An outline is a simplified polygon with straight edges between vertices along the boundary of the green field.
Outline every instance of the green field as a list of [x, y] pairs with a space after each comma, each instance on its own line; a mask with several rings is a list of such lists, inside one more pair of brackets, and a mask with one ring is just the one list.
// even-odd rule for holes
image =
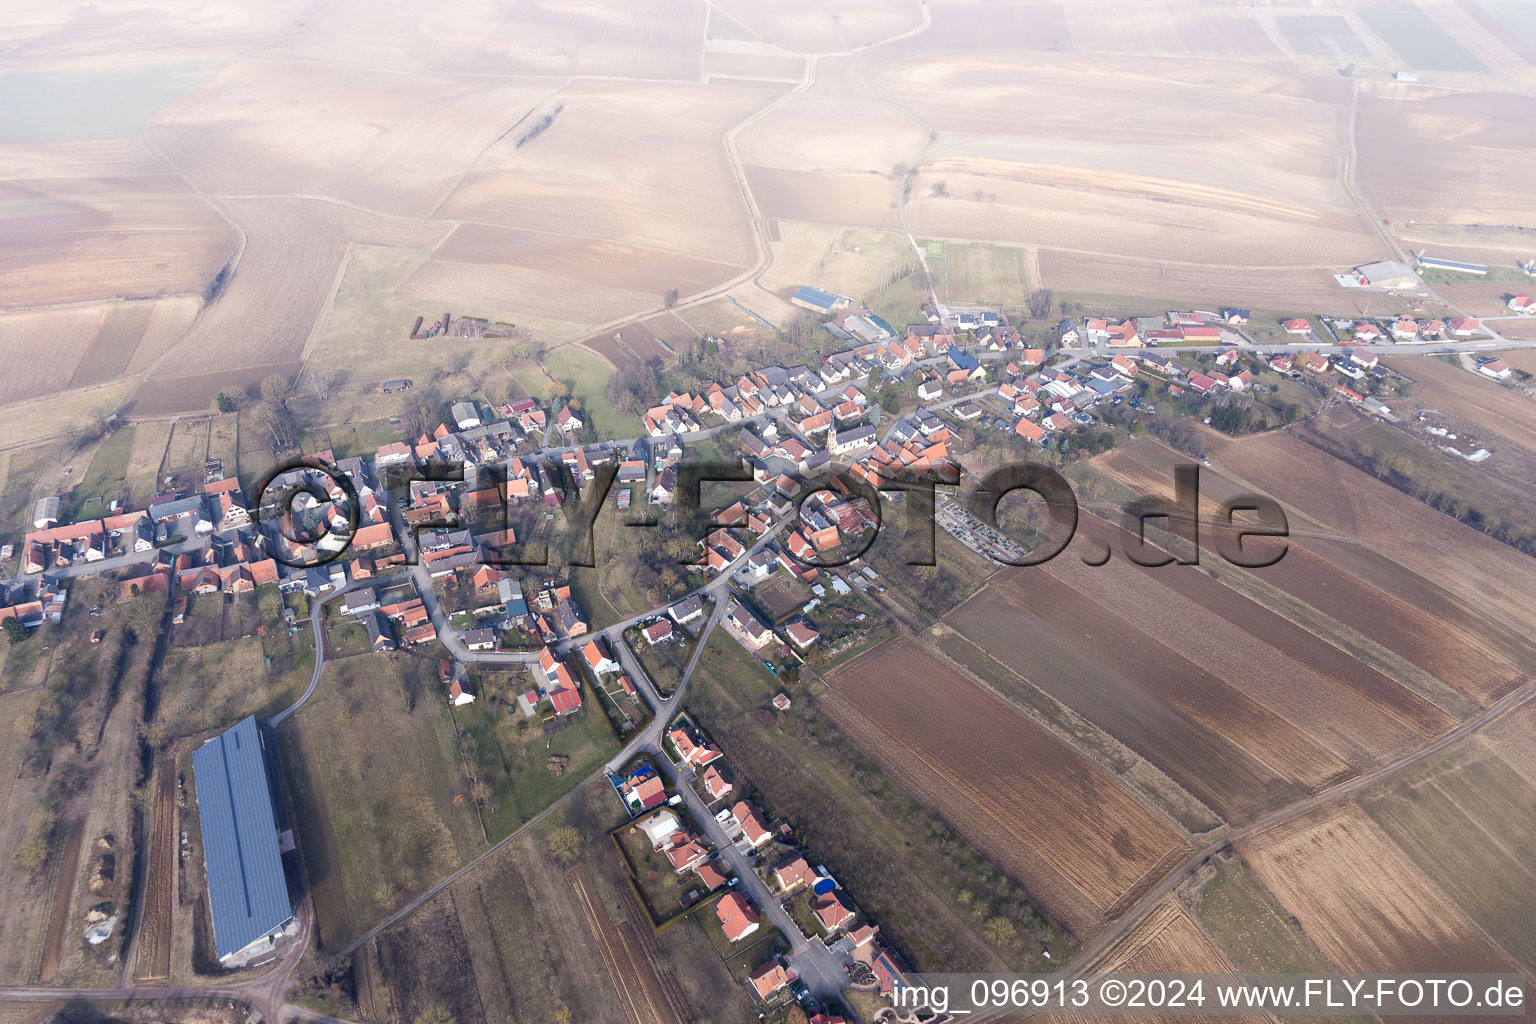
[[[606, 388], [613, 371], [597, 357], [585, 351], [570, 346], [553, 351], [543, 358], [543, 364], [549, 373], [569, 386], [573, 397], [581, 400], [584, 420], [590, 423], [599, 437], [616, 438], [633, 436], [639, 430], [637, 421], [619, 414], [607, 397]], [[543, 394], [535, 394], [542, 399]]]
[[1027, 306], [1030, 291], [1024, 250], [1018, 247], [983, 244], [951, 244], [944, 246], [945, 261], [942, 275], [943, 293], [948, 301], [1001, 306]]
[[1536, 967], [1536, 932], [1530, 925], [1536, 917], [1536, 790], [1479, 742], [1464, 742], [1433, 756], [1358, 799], [1360, 806], [1486, 931], [1528, 970]]
[[99, 504], [91, 509], [94, 514], [104, 512], [115, 492], [125, 486], [130, 453], [135, 434], [135, 426], [129, 425], [119, 429], [107, 437], [97, 449], [85, 474], [73, 490], [72, 499], [75, 509], [83, 508], [88, 502], [95, 501]]
[[1359, 17], [1412, 67], [1421, 70], [1478, 72], [1487, 70], [1486, 65], [1453, 38], [1447, 35], [1426, 12], [1414, 10], [1362, 10]]

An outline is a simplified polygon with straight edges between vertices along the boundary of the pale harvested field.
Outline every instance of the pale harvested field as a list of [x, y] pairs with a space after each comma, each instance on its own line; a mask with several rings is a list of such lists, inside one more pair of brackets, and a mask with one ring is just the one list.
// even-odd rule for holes
[[760, 280], [764, 288], [789, 294], [799, 286], [807, 284], [852, 296], [868, 296], [917, 262], [911, 246], [903, 236], [895, 232], [845, 229], [830, 225], [789, 222], [780, 222], [780, 240], [772, 243], [773, 262]]
[[1529, 704], [1510, 713], [1485, 731], [1483, 739], [1503, 760], [1531, 786], [1536, 787], [1536, 704]]
[[744, 129], [738, 138], [737, 147], [743, 163], [760, 167], [803, 171], [890, 174], [897, 163], [911, 163], [928, 139], [925, 133], [888, 102], [866, 94], [868, 89], [857, 79], [836, 82], [836, 88], [796, 95]]
[[[1320, 615], [1339, 622], [1461, 692], [1476, 696], [1501, 689], [1520, 676], [1511, 655], [1511, 638], [1449, 594], [1442, 587], [1381, 555], [1372, 547], [1307, 537], [1292, 537], [1285, 557], [1273, 566], [1250, 572], [1253, 577], [1314, 609]], [[1096, 459], [1094, 464], [1142, 495], [1171, 493], [1171, 465], [1183, 459], [1151, 442], [1139, 442]], [[1215, 503], [1241, 492], [1245, 488], [1206, 469], [1201, 477], [1204, 514], [1216, 515]], [[1397, 706], [1397, 713], [1427, 735], [1445, 728], [1444, 717], [1426, 707], [1410, 713], [1410, 706]], [[1352, 672], [1334, 670], [1354, 686], [1366, 678]], [[1320, 467], [1332, 461], [1325, 453], [1315, 452]]]
[[814, 0], [787, 0], [769, 6], [746, 0], [719, 0], [712, 4], [735, 22], [762, 39], [794, 52], [807, 53], [832, 52], [868, 45], [918, 27], [922, 23], [919, 8], [915, 0], [850, 0], [838, 4], [835, 13]]
[[[66, 388], [90, 345], [102, 315], [101, 307], [78, 307], [50, 311], [0, 314], [0, 364], [11, 369], [0, 377], [0, 403], [7, 403], [53, 393]], [[19, 436], [3, 435], [6, 441], [19, 440]]]
[[542, 340], [569, 340], [579, 334], [581, 328], [636, 314], [660, 304], [660, 295], [628, 289], [586, 284], [524, 268], [448, 261], [433, 257], [416, 270], [398, 289], [400, 294], [426, 301], [428, 308], [466, 304], [498, 311], [514, 324], [527, 316], [570, 326], [563, 335]]
[[745, 170], [748, 182], [764, 216], [789, 220], [861, 227], [894, 229], [899, 223], [895, 207], [899, 184], [882, 174], [844, 174], [747, 166]]
[[834, 670], [827, 679], [833, 689], [821, 698], [842, 729], [995, 863], [1016, 878], [1046, 910], [1081, 936], [1113, 916], [1181, 856], [1186, 847], [1173, 828], [1112, 778], [983, 691], [910, 640], [892, 640]]
[[1528, 970], [1536, 964], [1536, 931], [1529, 927], [1536, 910], [1536, 790], [1509, 767], [1481, 737], [1440, 752], [1357, 798], [1358, 805], [1470, 916]]
[[1011, 51], [1072, 51], [1074, 47], [1066, 13], [1066, 2], [1044, 2], [1013, 5], [961, 2], [930, 5], [933, 22], [928, 31], [888, 47], [891, 52], [926, 55], [943, 51], [973, 52], [980, 49]]
[[1302, 441], [1278, 432], [1235, 441], [1209, 432], [1208, 446], [1219, 470], [1341, 534], [1360, 539], [1373, 554], [1395, 562], [1454, 596], [1476, 617], [1492, 618], [1489, 628], [1507, 627], [1519, 636], [1528, 637], [1535, 623], [1530, 602], [1530, 558], [1432, 509], [1351, 467], [1325, 456]]
[[127, 297], [194, 293], [217, 271], [232, 250], [230, 228], [201, 199], [188, 195], [107, 195], [75, 198], [41, 199], [0, 205], [0, 235], [11, 240], [0, 247], [0, 305], [17, 308]]
[[[1341, 316], [1358, 315], [1367, 308], [1368, 297], [1337, 287], [1327, 267], [1229, 268], [1219, 261], [1203, 264], [1188, 256], [1177, 263], [1152, 256], [1130, 257], [1112, 254], [1089, 254], [1044, 248], [1039, 253], [1042, 284], [1060, 293], [1103, 294], [1110, 288], [1113, 294], [1148, 300], [1155, 306], [1170, 303], [1201, 306], [1243, 303], [1249, 308], [1299, 308]], [[1379, 296], [1368, 306], [1375, 316], [1392, 307], [1407, 308], [1390, 298], [1385, 305]]]
[[702, 54], [701, 69], [704, 74], [714, 76], [751, 78], [792, 82], [798, 82], [804, 74], [805, 62], [803, 58], [793, 56], [727, 51], [708, 49]]
[[[1528, 169], [1531, 149], [1536, 146], [1536, 99], [1497, 93], [1449, 93], [1383, 85], [1366, 87], [1361, 96], [1359, 135], [1361, 180], [1388, 218], [1455, 224], [1529, 224], [1536, 219], [1536, 191], [1531, 190]], [[1415, 153], [1414, 160], [1401, 159], [1403, 152]]]
[[256, 58], [240, 61], [159, 115], [148, 134], [204, 190], [217, 195], [325, 195], [391, 214], [418, 217], [430, 215], [482, 151], [553, 90], [557, 82], [516, 82], [467, 76], [379, 74], [371, 69], [284, 59]]
[[[1142, 975], [1160, 975], [1205, 973], [1218, 974], [1232, 972], [1232, 964], [1200, 926], [1177, 901], [1170, 897], [1160, 902], [1122, 938], [1105, 951], [1094, 965], [1095, 972]], [[1039, 1019], [1080, 1024], [1118, 1021], [1124, 1017], [1079, 1013], [1047, 1015]], [[1243, 1015], [1222, 1014], [1221, 1019], [1256, 1023], [1269, 1019], [1259, 1014]], [[1168, 1013], [1158, 1015], [1157, 1019], [1165, 1021], [1201, 1021], [1207, 1017]]]
[[1185, 46], [1191, 53], [1227, 57], [1249, 62], [1278, 59], [1281, 55], [1273, 41], [1247, 10], [1181, 6], [1170, 8], [1176, 29]]
[[1184, 46], [1166, 3], [1146, 2], [1128, 5], [1096, 0], [1075, 0], [1066, 5], [1068, 23], [1077, 49], [1086, 52], [1149, 55], [1184, 54]]
[[545, 133], [519, 149], [515, 132], [488, 148], [439, 212], [442, 216], [613, 241], [745, 266], [754, 261], [743, 202], [730, 174], [719, 135], [769, 100], [756, 90], [714, 89], [694, 86], [585, 82], [565, 87], [550, 104], [564, 104], [564, 110]]
[[[337, 204], [303, 199], [223, 200], [224, 207], [248, 235], [247, 247], [225, 292], [150, 371], [151, 380], [176, 380], [213, 374], [220, 370], [243, 371], [296, 361], [332, 287], [349, 242], [424, 248], [436, 243], [443, 233], [442, 226], [367, 214]], [[189, 387], [174, 411], [206, 408], [218, 386]], [[232, 373], [232, 379], [250, 376]]]
[[201, 307], [201, 299], [194, 297], [160, 299], [154, 305], [154, 311], [127, 365], [128, 372], [137, 373], [146, 368], [180, 339], [191, 326]]
[[646, 249], [615, 242], [467, 223], [456, 230], [434, 253], [434, 260], [516, 267], [573, 280], [584, 286], [610, 287], [653, 294], [658, 302], [665, 291], [675, 288], [685, 297], [736, 276], [741, 266]]
[[[1176, 199], [1179, 190], [1203, 186], [1211, 192], [1199, 199], [1238, 212], [1251, 207], [1267, 213], [1266, 200], [1321, 211], [1349, 212], [1349, 200], [1337, 178], [1336, 150], [1346, 137], [1348, 82], [1313, 78], [1270, 67], [1205, 60], [1163, 62], [1133, 57], [1112, 61], [1072, 54], [1043, 54], [1022, 65], [981, 56], [881, 63], [877, 79], [904, 108], [945, 135], [959, 133], [954, 155], [1122, 174], [1159, 182]], [[1114, 132], [1084, 136], [1084, 124], [1114, 124]], [[941, 137], [933, 152], [946, 156], [951, 144]], [[1218, 140], [1205, 127], [1211, 123], [1225, 126]], [[1026, 122], [1017, 117], [1020, 110], [1030, 111]]]
[[1412, 400], [1439, 409], [1468, 421], [1490, 434], [1512, 442], [1536, 453], [1536, 399], [1462, 368], [1450, 366], [1436, 358], [1392, 358], [1388, 367], [1416, 381], [1418, 386]]
[[1327, 956], [1346, 973], [1411, 973], [1445, 971], [1500, 973], [1511, 971], [1515, 964], [1356, 805], [1334, 804], [1237, 844], [1248, 863]]
[[310, 58], [372, 62], [385, 52], [390, 66], [458, 72], [562, 76], [586, 74], [644, 78], [693, 79], [697, 74], [699, 44], [704, 33], [705, 9], [702, 4], [682, 4], [666, 0], [638, 0], [620, 5], [597, 5], [576, 0], [534, 0], [508, 8], [494, 5], [422, 10], [417, 4], [349, 0], [307, 13], [302, 26], [286, 40], [284, 50]]

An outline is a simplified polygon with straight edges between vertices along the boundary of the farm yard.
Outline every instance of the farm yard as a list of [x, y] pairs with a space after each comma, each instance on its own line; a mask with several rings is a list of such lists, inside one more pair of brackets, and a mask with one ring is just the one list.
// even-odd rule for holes
[[[1137, 897], [1143, 888], [1184, 854], [1186, 847], [1176, 831], [1119, 784], [911, 641], [894, 639], [828, 673], [829, 691], [819, 703], [875, 759], [1030, 892], [1048, 912], [1084, 936]], [[1073, 808], [1094, 807], [1092, 820]], [[903, 708], [923, 710], [905, 715]]]

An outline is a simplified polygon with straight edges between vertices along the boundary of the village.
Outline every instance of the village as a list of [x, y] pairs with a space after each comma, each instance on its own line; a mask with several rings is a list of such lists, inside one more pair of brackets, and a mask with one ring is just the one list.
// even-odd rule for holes
[[[1173, 311], [1157, 317], [1062, 319], [1046, 337], [1030, 341], [997, 310], [925, 307], [923, 320], [898, 331], [848, 298], [802, 287], [793, 301], [822, 316], [832, 338], [851, 343], [811, 364], [760, 366], [727, 383], [706, 382], [643, 411], [637, 437], [580, 442], [582, 411], [525, 397], [494, 405], [460, 399], [433, 431], [377, 447], [371, 459], [308, 451], [248, 498], [238, 479], [211, 461], [196, 492], [157, 494], [144, 508], [61, 524], [59, 498], [40, 499], [20, 548], [20, 575], [0, 586], [0, 617], [28, 631], [63, 620], [73, 579], [106, 574], [120, 602], [157, 594], [170, 602], [170, 622], [181, 623], [192, 601], [277, 593], [289, 632], [305, 627], [363, 651], [438, 651], [439, 698], [457, 709], [479, 700], [469, 667], [489, 664], [523, 673], [505, 711], [557, 732], [595, 700], [625, 746], [603, 770], [631, 818], [613, 837], [658, 928], [674, 915], [696, 914], [765, 1015], [798, 1001], [822, 1024], [836, 1024], [835, 996], [844, 990], [889, 996], [907, 986], [905, 961], [785, 821], [772, 822], [733, 781], [726, 755], [701, 723], [675, 711], [706, 633], [715, 625], [778, 678], [885, 635], [854, 598], [883, 594], [882, 576], [864, 556], [882, 523], [879, 498], [918, 478], [962, 479], [970, 454], [987, 446], [1060, 462], [1114, 443], [1115, 430], [1163, 429], [1182, 418], [1230, 419], [1278, 393], [1346, 403], [1390, 422], [1394, 377], [1378, 358], [1384, 346], [1460, 343], [1478, 375], [1508, 382], [1509, 365], [1466, 347], [1487, 336], [1478, 320], [1285, 318], [1272, 326], [1287, 342], [1256, 342], [1247, 310]], [[701, 503], [711, 511], [662, 607], [596, 628], [556, 550], [597, 517], [679, 519]], [[992, 562], [1021, 562], [1029, 548], [944, 495], [933, 518], [956, 541]], [[724, 452], [740, 470], [686, 493], [689, 462]], [[268, 953], [292, 927], [290, 912], [229, 957], [232, 964]], [[1536, 308], [1519, 295], [1509, 308], [1527, 314]], [[787, 712], [792, 698], [780, 690], [773, 706]]]

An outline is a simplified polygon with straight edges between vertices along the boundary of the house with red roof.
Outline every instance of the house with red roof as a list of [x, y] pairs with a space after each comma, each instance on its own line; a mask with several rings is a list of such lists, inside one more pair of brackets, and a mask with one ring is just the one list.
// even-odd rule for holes
[[1313, 330], [1308, 320], [1301, 318], [1287, 319], [1281, 325], [1283, 330], [1288, 334], [1300, 336], [1310, 335]]
[[715, 911], [727, 940], [734, 943], [756, 932], [759, 927], [759, 918], [745, 898], [738, 893], [731, 892], [722, 897], [716, 902]]

